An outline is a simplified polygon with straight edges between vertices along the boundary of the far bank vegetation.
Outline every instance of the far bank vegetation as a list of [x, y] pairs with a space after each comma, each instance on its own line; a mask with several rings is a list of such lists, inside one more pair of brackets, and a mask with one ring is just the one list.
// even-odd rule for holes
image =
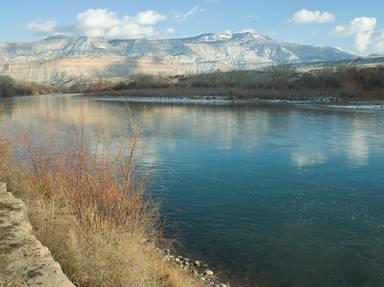
[[246, 99], [250, 98], [267, 99], [289, 99], [293, 100], [314, 99], [332, 100], [355, 99], [384, 99], [384, 66], [369, 68], [362, 68], [346, 66], [332, 67], [309, 71], [300, 71], [289, 65], [277, 65], [261, 71], [243, 71], [217, 72], [206, 74], [168, 77], [162, 76], [154, 76], [142, 74], [131, 76], [127, 81], [121, 81], [116, 84], [106, 83], [102, 85], [86, 87], [81, 91], [93, 95], [115, 95], [115, 91], [124, 96], [150, 96], [193, 97], [197, 96], [208, 97], [225, 97], [235, 99]]
[[34, 83], [28, 83], [18, 82], [11, 77], [6, 75], [0, 75], [0, 97], [10, 97], [30, 95], [36, 94], [40, 94], [55, 93], [58, 89], [52, 87], [48, 87], [44, 86]]

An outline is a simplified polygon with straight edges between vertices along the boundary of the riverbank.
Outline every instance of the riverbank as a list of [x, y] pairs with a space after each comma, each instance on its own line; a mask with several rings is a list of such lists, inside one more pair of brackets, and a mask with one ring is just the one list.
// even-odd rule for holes
[[222, 99], [235, 101], [254, 100], [333, 102], [358, 101], [371, 101], [384, 100], [384, 71], [383, 67], [367, 68], [338, 67], [309, 71], [300, 71], [290, 66], [279, 66], [263, 71], [236, 71], [194, 75], [170, 77], [143, 75], [135, 75], [128, 79], [117, 83], [102, 82], [82, 88], [78, 86], [71, 88], [75, 91], [82, 92], [90, 96], [114, 96], [118, 95], [124, 97], [148, 97], [189, 98]]
[[27, 209], [23, 201], [14, 197], [11, 193], [7, 191], [5, 184], [0, 182], [0, 286], [17, 286], [21, 287], [34, 286], [51, 287], [55, 286], [59, 287], [75, 287], [63, 273], [59, 264], [55, 262], [49, 250], [40, 243], [32, 233], [32, 227], [29, 221]]
[[[55, 259], [60, 263], [64, 272], [76, 286], [181, 286], [196, 287], [209, 285], [208, 281], [204, 281], [183, 270], [175, 263], [164, 260], [162, 253], [157, 250], [156, 246], [159, 238], [153, 237], [149, 240], [149, 234], [145, 234], [142, 227], [137, 226], [138, 221], [143, 224], [143, 218], [128, 222], [129, 228], [114, 224], [97, 218], [97, 213], [92, 217], [78, 217], [78, 212], [66, 198], [63, 194], [58, 194], [58, 189], [50, 190], [36, 186], [36, 179], [24, 175], [13, 168], [1, 164], [0, 178], [7, 182], [10, 191], [23, 199], [28, 208], [28, 213], [35, 235], [44, 245], [48, 247]], [[90, 225], [88, 220], [98, 220]], [[85, 210], [93, 213], [96, 211]]]
[[[149, 199], [145, 190], [147, 178], [140, 175], [136, 160], [140, 153], [138, 130], [132, 132], [131, 137], [124, 142], [124, 149], [129, 151], [130, 157], [117, 156], [105, 150], [101, 159], [87, 148], [79, 128], [73, 136], [81, 142], [74, 141], [69, 147], [60, 145], [62, 135], [47, 129], [46, 140], [36, 146], [32, 139], [34, 135], [22, 132], [16, 135], [10, 140], [0, 139], [0, 180], [7, 183], [9, 191], [24, 201], [28, 209], [28, 215], [36, 238], [50, 250], [55, 260], [59, 262], [64, 272], [76, 286], [189, 287], [230, 286], [219, 281], [219, 276], [200, 261], [194, 261], [185, 257], [172, 255], [171, 251], [173, 244], [163, 236], [158, 211], [158, 204]], [[6, 160], [13, 151], [10, 145], [18, 145], [17, 152], [25, 154], [22, 161], [10, 161]]]
[[171, 87], [169, 88], [162, 88], [158, 89], [154, 88], [142, 89], [106, 90], [90, 92], [86, 92], [82, 95], [92, 97], [115, 97], [117, 96], [125, 98], [144, 98], [173, 99], [220, 101], [244, 102], [259, 101], [302, 101], [325, 102], [337, 102], [339, 92], [335, 91], [324, 97], [324, 92], [320, 91], [312, 91], [309, 95], [308, 91], [290, 91], [282, 92], [274, 90], [266, 90], [262, 91], [247, 89], [226, 88], [222, 87], [212, 88], [187, 88]]
[[[41, 244], [33, 234], [33, 230], [39, 230], [39, 226], [32, 227], [28, 217], [31, 215], [30, 209], [34, 208], [29, 200], [29, 210], [22, 200], [14, 197], [12, 193], [7, 190], [5, 183], [0, 182], [0, 229], [1, 233], [0, 240], [0, 285], [12, 286], [17, 282], [25, 282], [21, 286], [33, 286], [37, 285], [50, 287], [55, 286], [59, 287], [68, 286], [74, 286], [63, 273], [60, 266], [52, 257], [50, 250]], [[156, 250], [165, 262], [180, 268], [180, 272], [187, 272], [192, 277], [203, 282], [200, 286], [230, 287], [230, 283], [222, 283], [214, 272], [210, 270], [208, 265], [200, 261], [181, 256], [172, 255], [170, 249], [161, 249], [156, 247]], [[10, 184], [15, 188], [15, 182], [9, 181]], [[4, 178], [3, 172], [0, 172], [0, 178]], [[0, 167], [4, 168], [4, 163], [0, 163]], [[144, 240], [149, 246], [151, 243]], [[19, 190], [17, 193], [22, 194]]]
[[12, 97], [21, 96], [32, 95], [45, 94], [56, 93], [60, 90], [58, 88], [45, 86], [43, 85], [30, 82], [19, 82], [8, 76], [0, 75], [0, 98]]
[[289, 100], [285, 99], [277, 100], [251, 98], [245, 99], [233, 99], [225, 97], [205, 97], [201, 96], [183, 97], [176, 96], [172, 97], [166, 96], [137, 96], [139, 95], [132, 96], [106, 95], [100, 92], [101, 93], [92, 95], [84, 94], [74, 95], [80, 97], [91, 98], [96, 101], [127, 102], [137, 103], [168, 104], [180, 104], [203, 105], [272, 105], [276, 104], [285, 105], [293, 105], [303, 107], [326, 109], [355, 110], [366, 111], [384, 111], [384, 100], [374, 100], [366, 101], [368, 100], [333, 101], [327, 98], [303, 100]]

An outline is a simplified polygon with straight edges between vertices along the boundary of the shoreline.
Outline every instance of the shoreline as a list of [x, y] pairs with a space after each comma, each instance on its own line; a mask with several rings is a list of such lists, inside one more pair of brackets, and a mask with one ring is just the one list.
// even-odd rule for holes
[[[195, 262], [190, 259], [188, 260], [184, 260], [180, 259], [180, 257], [185, 258], [187, 257], [177, 256], [175, 255], [185, 255], [189, 257], [190, 258], [195, 258], [199, 259], [201, 258], [205, 259], [204, 256], [200, 257], [198, 256], [194, 257], [193, 255], [191, 256], [187, 253], [179, 252], [179, 250], [177, 249], [173, 251], [174, 257], [174, 263], [177, 265], [184, 265], [179, 267], [185, 267], [183, 266], [187, 264], [182, 264], [178, 261]], [[210, 265], [215, 269], [211, 269], [214, 271], [216, 276], [216, 270], [215, 268], [219, 266], [221, 262], [219, 260], [218, 262], [214, 262]], [[68, 96], [68, 100], [70, 100], [69, 96], [70, 97], [75, 97], [73, 98], [76, 102], [76, 96], [82, 96], [78, 94], [73, 94], [71, 95], [62, 95], [63, 97]], [[116, 100], [118, 100], [123, 101], [128, 99], [118, 97]], [[218, 276], [220, 277], [221, 273], [220, 274], [221, 270], [218, 267], [217, 271]], [[109, 101], [110, 100], [114, 100], [115, 99], [111, 99], [111, 97], [107, 97]], [[156, 98], [152, 100], [157, 100], [160, 98]], [[53, 99], [56, 95], [52, 95]], [[165, 248], [163, 252], [167, 252]], [[60, 94], [56, 96], [60, 97]], [[149, 97], [145, 99], [149, 100]], [[115, 105], [119, 105], [117, 102]], [[180, 260], [176, 260], [176, 258], [178, 259]], [[350, 107], [345, 107], [348, 108]], [[169, 255], [171, 254], [166, 254]]]
[[53, 257], [49, 249], [42, 244], [35, 236], [28, 215], [28, 209], [24, 201], [16, 197], [8, 191], [5, 183], [0, 182], [0, 232], [5, 235], [0, 238], [0, 269], [0, 286], [13, 286], [14, 281], [24, 282], [29, 286], [40, 286], [44, 287], [52, 286], [73, 287], [75, 286], [63, 272], [61, 266]]
[[218, 287], [231, 287], [235, 286], [236, 279], [234, 278], [232, 279], [227, 276], [226, 277], [222, 275], [223, 273], [215, 268], [210, 266], [202, 260], [196, 260], [186, 256], [179, 255], [176, 249], [176, 254], [172, 254], [170, 249], [156, 248], [162, 254], [165, 261], [174, 263], [181, 269], [190, 273], [194, 277], [204, 282], [211, 286]]
[[171, 96], [149, 96], [145, 95], [141, 96], [112, 95], [92, 94], [83, 93], [85, 94], [72, 94], [72, 96], [77, 97], [91, 98], [100, 101], [123, 102], [143, 103], [176, 104], [196, 104], [219, 105], [240, 105], [275, 104], [298, 105], [313, 105], [320, 108], [324, 108], [350, 110], [369, 110], [384, 111], [384, 100], [373, 99], [367, 100], [368, 99], [330, 100], [328, 98], [299, 100], [285, 99], [244, 98], [238, 98], [232, 99], [225, 96], [220, 97], [198, 96], [177, 96], [179, 97]]

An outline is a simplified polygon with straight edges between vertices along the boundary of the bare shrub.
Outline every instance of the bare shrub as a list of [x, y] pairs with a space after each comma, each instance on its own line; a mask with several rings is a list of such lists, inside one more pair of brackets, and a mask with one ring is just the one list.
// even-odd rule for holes
[[[323, 98], [327, 100], [332, 99], [347, 99], [353, 97], [363, 99], [382, 99], [384, 95], [384, 68], [380, 66], [367, 68], [344, 65], [317, 67], [312, 70], [302, 71], [289, 64], [278, 64], [261, 70], [245, 71], [230, 71], [226, 72], [218, 71], [212, 73], [164, 78], [145, 76], [132, 77], [129, 81], [120, 83], [112, 87], [125, 96], [194, 97], [221, 97], [233, 99], [240, 98], [275, 99], [306, 100]], [[91, 95], [116, 95], [107, 89], [99, 90], [93, 90]]]
[[6, 75], [0, 75], [0, 97], [8, 97], [21, 96], [35, 94], [42, 94], [53, 93], [58, 92], [58, 88], [48, 87], [34, 83], [30, 83], [18, 82], [11, 77]]
[[[80, 114], [78, 126], [72, 128], [72, 134], [62, 132], [51, 124], [44, 128], [44, 136], [36, 140], [36, 135], [24, 130], [18, 136], [18, 147], [25, 156], [15, 169], [0, 163], [0, 179], [8, 182], [10, 190], [23, 199], [28, 205], [32, 224], [37, 236], [51, 251], [56, 260], [60, 263], [64, 271], [77, 286], [98, 286], [177, 287], [202, 286], [201, 281], [193, 278], [189, 273], [183, 271], [177, 266], [164, 260], [163, 255], [157, 249], [158, 243], [163, 242], [158, 222], [158, 207], [148, 197], [145, 190], [150, 176], [140, 166], [143, 151], [139, 128], [132, 122], [129, 137], [121, 137], [121, 144], [117, 146], [108, 143], [102, 129], [91, 130], [87, 129], [85, 114]], [[20, 164], [24, 165], [25, 172], [18, 172]], [[64, 141], [64, 136], [73, 138], [69, 143]], [[91, 132], [93, 137], [89, 140]]]

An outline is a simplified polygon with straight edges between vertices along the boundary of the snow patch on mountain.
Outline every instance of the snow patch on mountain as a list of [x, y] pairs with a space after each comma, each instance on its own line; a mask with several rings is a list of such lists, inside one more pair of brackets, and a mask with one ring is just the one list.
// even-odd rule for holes
[[156, 40], [142, 39], [116, 40], [109, 40], [99, 37], [71, 37], [63, 35], [49, 37], [40, 41], [9, 43], [0, 43], [0, 73], [10, 75], [20, 80], [33, 81], [47, 84], [79, 79], [88, 79], [93, 80], [120, 77], [126, 77], [134, 73], [165, 74], [169, 75], [212, 72], [218, 70], [249, 70], [282, 63], [300, 63], [324, 61], [336, 61], [355, 58], [354, 56], [336, 48], [330, 47], [324, 47], [278, 42], [264, 35], [254, 32], [232, 33], [207, 33], [192, 37]]

